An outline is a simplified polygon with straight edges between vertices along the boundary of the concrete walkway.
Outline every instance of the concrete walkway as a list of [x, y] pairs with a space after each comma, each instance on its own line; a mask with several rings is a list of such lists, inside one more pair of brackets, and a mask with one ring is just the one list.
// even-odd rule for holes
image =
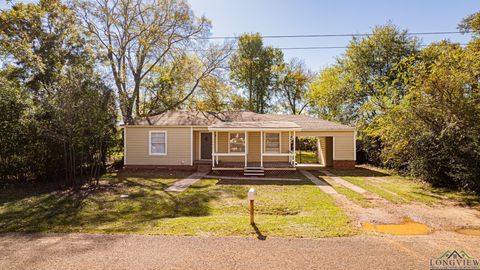
[[166, 189], [167, 192], [181, 192], [185, 191], [188, 187], [197, 182], [201, 179], [206, 175], [209, 173], [207, 172], [195, 172], [186, 178], [176, 182], [171, 186]]
[[363, 194], [367, 192], [366, 190], [347, 181], [335, 175], [330, 172], [325, 170], [321, 170], [322, 173], [329, 177], [334, 181], [339, 184], [344, 186], [349, 189], [358, 193]]
[[336, 190], [334, 189], [327, 183], [322, 180], [321, 180], [309, 172], [304, 170], [300, 170], [301, 173], [311, 181], [324, 192], [328, 194], [338, 194]]
[[18, 269], [55, 270], [86, 269], [93, 270], [102, 269], [106, 270], [143, 269], [294, 269], [429, 269], [429, 260], [440, 256], [447, 250], [464, 250], [474, 258], [480, 257], [480, 237], [465, 236], [452, 233], [434, 233], [433, 235], [419, 236], [381, 236], [365, 235], [354, 237], [339, 237], [318, 239], [274, 238], [269, 237], [263, 241], [250, 237], [192, 237], [137, 235], [52, 234], [12, 234], [0, 235], [0, 270]]

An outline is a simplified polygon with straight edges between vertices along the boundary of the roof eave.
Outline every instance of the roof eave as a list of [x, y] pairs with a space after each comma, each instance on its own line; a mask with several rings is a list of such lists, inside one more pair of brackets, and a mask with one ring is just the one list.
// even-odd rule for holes
[[254, 128], [250, 127], [208, 127], [209, 132], [210, 131], [300, 131], [303, 129], [296, 127], [291, 127], [293, 128], [285, 127], [280, 127], [276, 128], [272, 127], [258, 127]]

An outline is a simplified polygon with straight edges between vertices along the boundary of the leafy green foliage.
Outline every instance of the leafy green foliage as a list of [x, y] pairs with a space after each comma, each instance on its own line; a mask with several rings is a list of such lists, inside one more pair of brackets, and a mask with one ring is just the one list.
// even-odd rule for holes
[[111, 146], [116, 143], [114, 138], [116, 117], [114, 95], [94, 70], [94, 58], [91, 53], [91, 49], [78, 30], [76, 16], [68, 7], [57, 0], [43, 0], [36, 4], [15, 4], [11, 9], [0, 11], [0, 16], [5, 23], [0, 27], [0, 51], [7, 61], [1, 77], [0, 93], [2, 97], [1, 108], [7, 112], [2, 118], [2, 134], [10, 134], [0, 144], [8, 146], [0, 148], [0, 158], [1, 180], [8, 182], [23, 180], [55, 180], [62, 177], [66, 179], [66, 184], [76, 184], [79, 179], [97, 177], [105, 169], [107, 154]]
[[238, 48], [230, 60], [230, 77], [238, 87], [244, 89], [247, 97], [248, 103], [247, 109], [259, 113], [265, 113], [273, 105], [269, 102], [273, 94], [273, 89], [275, 85], [276, 77], [276, 71], [283, 62], [283, 53], [278, 49], [269, 46], [264, 47], [262, 38], [259, 33], [254, 34], [244, 34], [240, 36], [239, 41]]
[[[344, 56], [340, 58], [337, 64], [324, 70], [311, 86], [311, 98], [318, 106], [317, 113], [327, 118], [349, 124], [356, 124], [359, 129], [359, 148], [367, 162], [381, 165], [409, 172], [437, 185], [480, 191], [480, 103], [479, 94], [480, 64], [478, 39], [474, 39], [464, 48], [456, 44], [444, 41], [419, 51], [417, 40], [408, 37], [407, 33], [390, 25], [375, 28], [371, 36], [360, 39], [353, 39]], [[459, 27], [465, 31], [478, 31], [479, 12], [464, 20]]]
[[277, 88], [277, 92], [283, 111], [296, 115], [302, 113], [308, 104], [307, 99], [308, 85], [313, 79], [313, 73], [308, 70], [304, 64], [304, 63], [299, 60], [294, 58], [288, 63], [281, 65], [278, 71]]

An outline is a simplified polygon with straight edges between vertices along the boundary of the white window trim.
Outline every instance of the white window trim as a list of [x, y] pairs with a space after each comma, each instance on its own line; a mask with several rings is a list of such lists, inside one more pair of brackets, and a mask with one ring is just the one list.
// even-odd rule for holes
[[[154, 156], [166, 156], [167, 154], [168, 144], [167, 131], [163, 130], [153, 130], [149, 131], [149, 142], [148, 147], [149, 151], [149, 155]], [[165, 135], [165, 153], [152, 153], [151, 150], [151, 142], [152, 134], [154, 134], [155, 133], [164, 133]]]
[[[282, 132], [264, 132], [263, 140], [263, 153], [282, 153]], [[267, 151], [266, 148], [266, 142], [267, 134], [279, 134], [279, 150], [277, 151]]]
[[245, 132], [240, 132], [241, 131], [237, 132], [228, 132], [228, 153], [243, 153], [245, 154], [247, 149], [246, 146], [246, 142], [247, 144], [246, 139], [247, 139], [245, 136], [244, 140], [245, 139], [244, 151], [242, 152], [231, 152], [230, 149], [230, 134], [245, 134]]

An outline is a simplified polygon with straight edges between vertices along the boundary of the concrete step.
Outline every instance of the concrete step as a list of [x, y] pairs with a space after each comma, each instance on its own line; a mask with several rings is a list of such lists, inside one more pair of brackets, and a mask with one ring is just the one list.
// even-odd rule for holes
[[251, 170], [249, 169], [258, 170], [262, 170], [265, 168], [263, 167], [244, 167], [244, 170]]
[[262, 169], [250, 169], [248, 170], [244, 170], [244, 172], [258, 173], [262, 173], [265, 171]]
[[200, 164], [198, 165], [197, 166], [197, 171], [202, 172], [210, 172], [212, 168], [211, 165]]
[[264, 176], [264, 174], [262, 171], [261, 173], [259, 172], [255, 173], [249, 172], [244, 172], [244, 176]]

